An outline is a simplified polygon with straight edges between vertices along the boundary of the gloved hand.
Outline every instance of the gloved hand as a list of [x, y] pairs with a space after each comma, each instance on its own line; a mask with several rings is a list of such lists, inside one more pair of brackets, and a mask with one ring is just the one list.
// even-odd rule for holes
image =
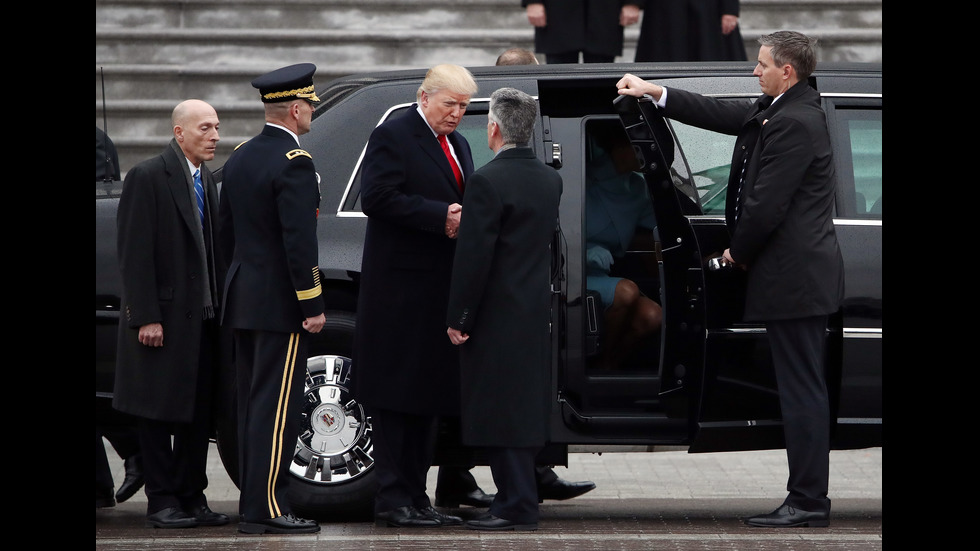
[[592, 246], [587, 248], [586, 259], [587, 267], [592, 268], [599, 269], [605, 272], [609, 271], [614, 261], [611, 253], [603, 247], [599, 246]]

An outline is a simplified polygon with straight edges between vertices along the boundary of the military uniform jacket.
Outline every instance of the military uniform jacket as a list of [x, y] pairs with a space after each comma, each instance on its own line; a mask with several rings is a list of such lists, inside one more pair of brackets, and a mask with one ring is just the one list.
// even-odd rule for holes
[[535, 51], [546, 54], [557, 54], [583, 51], [594, 54], [618, 56], [622, 54], [624, 39], [624, 28], [619, 22], [621, 10], [624, 4], [630, 4], [642, 7], [642, 0], [629, 1], [619, 0], [522, 0], [522, 6], [535, 3], [544, 4], [547, 21], [546, 27], [534, 27], [535, 35]]
[[[352, 372], [354, 392], [362, 403], [405, 413], [458, 415], [459, 397], [458, 352], [446, 335], [445, 316], [456, 241], [444, 235], [448, 205], [464, 201], [449, 163], [427, 123], [414, 108], [402, 116], [384, 123], [373, 131], [365, 153], [362, 173], [361, 206], [368, 219], [363, 249]], [[457, 155], [465, 181], [474, 170], [470, 146], [463, 136], [455, 131], [447, 136]]]
[[311, 155], [298, 147], [294, 138], [282, 129], [267, 125], [260, 134], [238, 147], [224, 166], [219, 228], [223, 251], [231, 254], [225, 285], [225, 301], [222, 324], [231, 328], [286, 332], [300, 332], [304, 319], [324, 313], [318, 264], [317, 217], [320, 197], [316, 171]]
[[[726, 220], [732, 239], [730, 249], [735, 262], [748, 266], [745, 318], [749, 320], [791, 319], [833, 313], [839, 309], [844, 290], [844, 268], [833, 222], [836, 177], [825, 113], [819, 104], [819, 94], [804, 81], [789, 88], [775, 104], [772, 97], [764, 96], [752, 104], [725, 102], [671, 88], [666, 99], [666, 115], [683, 122], [718, 132], [737, 135], [726, 205]], [[744, 181], [738, 191], [743, 159], [747, 162]]]
[[495, 158], [475, 172], [468, 182], [453, 270], [446, 324], [470, 335], [469, 340], [460, 346], [462, 439], [464, 444], [475, 446], [534, 447], [543, 445], [548, 437], [549, 390], [550, 386], [551, 258], [550, 248], [557, 226], [562, 181], [558, 173], [538, 160], [530, 148], [520, 147], [499, 152]]
[[[163, 153], [140, 163], [127, 172], [117, 212], [117, 242], [122, 284], [121, 306], [114, 388], [113, 408], [142, 417], [164, 421], [187, 422], [192, 419], [207, 285], [213, 281], [212, 304], [218, 304], [219, 273], [205, 268], [203, 259], [212, 259], [213, 255], [204, 253], [198, 206], [192, 203], [189, 172], [185, 158], [173, 140]], [[138, 343], [139, 327], [151, 323], [162, 323], [164, 342], [163, 347], [149, 347]], [[206, 186], [208, 220], [217, 220], [217, 190], [210, 170], [201, 163], [202, 182]], [[210, 279], [201, 276], [210, 272]]]

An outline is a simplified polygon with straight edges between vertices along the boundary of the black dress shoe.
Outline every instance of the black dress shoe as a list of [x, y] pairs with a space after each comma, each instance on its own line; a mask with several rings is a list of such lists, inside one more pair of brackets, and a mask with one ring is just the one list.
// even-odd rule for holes
[[115, 494], [115, 498], [118, 503], [123, 503], [135, 494], [144, 484], [144, 479], [142, 471], [142, 465], [141, 456], [137, 454], [124, 460], [125, 472], [125, 477], [123, 482]]
[[596, 488], [594, 483], [590, 481], [575, 482], [571, 482], [561, 479], [557, 479], [552, 483], [538, 488], [538, 502], [541, 503], [545, 500], [565, 500], [580, 496]]
[[187, 513], [194, 518], [200, 526], [221, 526], [229, 523], [230, 521], [229, 517], [224, 514], [213, 512], [207, 504], [193, 508]]
[[243, 533], [254, 534], [272, 533], [275, 534], [295, 534], [316, 533], [320, 531], [320, 527], [318, 523], [312, 520], [298, 518], [293, 513], [274, 518], [255, 521], [243, 521], [239, 523], [238, 531]]
[[467, 528], [479, 530], [502, 531], [510, 530], [517, 531], [532, 531], [538, 529], [538, 523], [517, 523], [491, 515], [467, 521], [465, 525]]
[[101, 508], [114, 507], [116, 503], [113, 494], [112, 487], [97, 488], [96, 495], [96, 508]]
[[436, 507], [457, 508], [461, 505], [466, 505], [472, 507], [486, 508], [490, 506], [494, 498], [494, 494], [487, 494], [479, 487], [474, 490], [467, 493], [444, 495], [437, 492], [435, 503]]
[[829, 512], [814, 512], [801, 510], [786, 504], [784, 504], [771, 513], [760, 515], [748, 518], [745, 522], [750, 526], [763, 527], [825, 527], [829, 526]]
[[431, 506], [419, 509], [417, 510], [424, 516], [437, 520], [442, 526], [455, 526], [463, 524], [462, 518], [455, 516], [445, 514], [440, 512]]
[[392, 510], [375, 514], [375, 525], [379, 527], [437, 527], [442, 525], [441, 521], [426, 515], [413, 506], [404, 506]]
[[180, 509], [176, 507], [170, 507], [165, 509], [161, 510], [147, 516], [145, 525], [146, 527], [161, 528], [189, 528], [197, 526], [198, 524], [194, 517], [190, 516]]

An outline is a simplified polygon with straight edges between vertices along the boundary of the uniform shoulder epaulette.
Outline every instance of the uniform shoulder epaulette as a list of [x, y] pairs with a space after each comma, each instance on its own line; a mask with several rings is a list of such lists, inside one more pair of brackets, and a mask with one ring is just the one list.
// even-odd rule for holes
[[290, 160], [300, 156], [304, 156], [308, 157], [312, 159], [312, 156], [306, 151], [302, 149], [294, 149], [286, 153], [287, 158]]
[[250, 140], [246, 140], [235, 146], [234, 150], [237, 151], [238, 147], [239, 148], [243, 145], [248, 141]]

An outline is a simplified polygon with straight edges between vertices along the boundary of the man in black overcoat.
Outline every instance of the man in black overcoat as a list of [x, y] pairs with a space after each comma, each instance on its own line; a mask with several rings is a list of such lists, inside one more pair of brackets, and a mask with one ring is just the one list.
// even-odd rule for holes
[[220, 212], [220, 233], [223, 251], [231, 258], [225, 285], [225, 305], [221, 324], [234, 330], [234, 358], [238, 385], [240, 533], [316, 533], [321, 529], [315, 521], [296, 517], [288, 501], [289, 470], [299, 433], [309, 334], [318, 333], [326, 323], [318, 263], [317, 220], [320, 197], [319, 180], [311, 154], [300, 147], [299, 136], [309, 133], [316, 96], [313, 81], [315, 65], [303, 62], [278, 69], [252, 80], [264, 104], [266, 124], [259, 135], [240, 145], [225, 164]]
[[442, 514], [432, 507], [425, 490], [426, 474], [433, 458], [436, 417], [459, 415], [459, 380], [457, 352], [444, 335], [449, 282], [465, 181], [474, 169], [469, 143], [456, 129], [477, 86], [471, 74], [463, 67], [445, 64], [430, 68], [418, 91], [416, 108], [375, 128], [368, 142], [362, 172], [361, 205], [368, 218], [363, 252], [354, 347], [352, 391], [371, 413], [374, 438], [375, 466], [379, 483], [374, 512], [380, 526], [436, 526], [462, 523], [460, 518]]
[[585, 63], [611, 62], [623, 52], [624, 28], [638, 21], [643, 0], [522, 0], [529, 22], [535, 29], [535, 51], [546, 55], [546, 63], [579, 63], [580, 52]]
[[789, 468], [788, 497], [774, 512], [749, 518], [746, 523], [756, 526], [828, 526], [830, 506], [828, 495], [830, 411], [825, 368], [825, 340], [829, 315], [839, 310], [844, 288], [843, 261], [834, 227], [833, 216], [836, 178], [826, 117], [818, 94], [806, 81], [816, 65], [812, 39], [796, 32], [781, 31], [758, 38], [761, 45], [754, 74], [759, 79], [763, 95], [751, 105], [720, 101], [677, 89], [666, 89], [628, 74], [618, 82], [619, 93], [637, 96], [649, 94], [665, 108], [665, 114], [687, 124], [737, 136], [728, 186], [726, 220], [731, 236], [730, 248], [723, 253], [728, 262], [747, 270], [745, 319], [765, 321], [780, 400]]
[[218, 193], [210, 171], [203, 162], [214, 159], [219, 122], [215, 109], [201, 100], [187, 100], [176, 106], [172, 116], [174, 138], [160, 155], [139, 163], [127, 172], [117, 212], [118, 252], [122, 284], [121, 309], [114, 388], [113, 408], [137, 417], [147, 500], [147, 527], [172, 528], [227, 524], [228, 516], [210, 510], [203, 491], [207, 486], [206, 466], [209, 443], [217, 334], [216, 312], [220, 302], [219, 269], [215, 260], [214, 224], [218, 211]]
[[487, 142], [496, 156], [469, 178], [452, 277], [447, 317], [449, 340], [460, 347], [463, 444], [486, 448], [497, 492], [487, 517], [466, 522], [469, 528], [489, 530], [534, 530], [538, 522], [538, 499], [534, 457], [548, 439], [551, 298], [550, 287], [550, 245], [557, 227], [562, 180], [556, 171], [540, 162], [528, 144], [537, 115], [535, 99], [513, 88], [502, 88], [491, 94]]

